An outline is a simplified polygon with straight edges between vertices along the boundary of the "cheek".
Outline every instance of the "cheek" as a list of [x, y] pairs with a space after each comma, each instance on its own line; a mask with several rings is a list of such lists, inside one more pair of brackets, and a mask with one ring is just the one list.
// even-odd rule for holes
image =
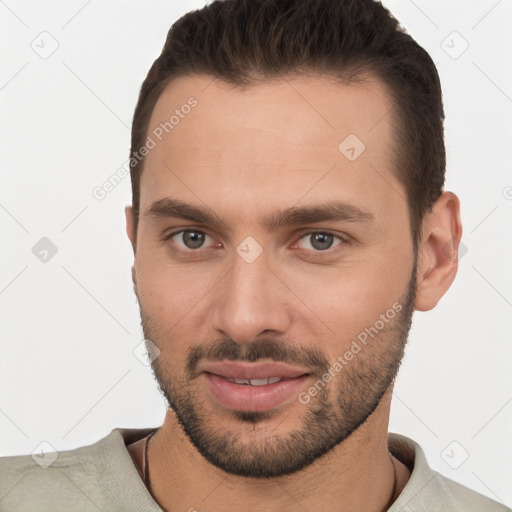
[[[364, 258], [329, 269], [312, 266], [309, 271], [287, 276], [287, 284], [300, 300], [305, 315], [301, 322], [311, 322], [320, 327], [325, 326], [326, 330], [316, 331], [318, 336], [325, 332], [326, 340], [331, 339], [333, 344], [345, 343], [367, 327], [372, 325], [395, 304], [400, 302], [408, 284], [412, 267], [412, 256], [403, 254], [399, 259], [376, 250], [374, 255], [367, 253]], [[391, 267], [394, 271], [390, 272]]]
[[206, 268], [194, 265], [172, 264], [167, 256], [151, 250], [138, 253], [136, 266], [137, 276], [137, 289], [140, 303], [145, 312], [151, 317], [152, 325], [160, 332], [166, 332], [171, 328], [178, 330], [182, 324], [186, 323], [190, 324], [191, 320], [204, 306], [215, 289], [216, 285], [221, 283], [222, 273], [212, 265]]

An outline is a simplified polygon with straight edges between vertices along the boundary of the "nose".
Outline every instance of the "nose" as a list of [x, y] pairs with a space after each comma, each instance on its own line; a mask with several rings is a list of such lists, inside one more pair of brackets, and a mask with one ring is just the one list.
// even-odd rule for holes
[[290, 302], [286, 298], [286, 288], [269, 266], [264, 253], [250, 264], [236, 253], [233, 256], [232, 268], [217, 287], [218, 293], [214, 301], [212, 318], [213, 322], [213, 328], [241, 344], [248, 344], [264, 332], [285, 333], [290, 327]]

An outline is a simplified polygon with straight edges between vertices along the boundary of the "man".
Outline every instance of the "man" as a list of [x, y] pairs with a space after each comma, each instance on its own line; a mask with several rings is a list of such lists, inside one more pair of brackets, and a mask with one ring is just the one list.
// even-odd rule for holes
[[61, 453], [53, 465], [42, 470], [28, 455], [2, 459], [2, 510], [61, 510], [334, 511], [496, 511], [508, 509], [430, 470], [419, 444], [387, 431], [393, 384], [404, 352], [413, 312], [433, 309], [452, 283], [457, 269], [457, 248], [462, 233], [457, 196], [443, 190], [445, 167], [441, 89], [433, 62], [381, 5], [370, 0], [224, 0], [182, 17], [170, 30], [165, 47], [144, 81], [133, 120], [131, 159], [133, 202], [126, 210], [127, 233], [134, 250], [133, 282], [154, 374], [169, 407], [163, 426], [156, 429], [117, 429], [93, 445]]

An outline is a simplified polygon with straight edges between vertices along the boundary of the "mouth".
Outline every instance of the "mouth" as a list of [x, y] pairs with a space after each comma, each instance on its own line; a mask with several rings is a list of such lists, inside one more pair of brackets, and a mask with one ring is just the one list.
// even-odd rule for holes
[[310, 373], [300, 368], [296, 368], [280, 363], [242, 363], [227, 361], [204, 365], [202, 369], [202, 375], [211, 398], [216, 403], [227, 409], [246, 412], [262, 412], [276, 407], [297, 396], [311, 377]]
[[231, 378], [227, 378], [223, 377], [228, 381], [236, 384], [256, 386], [262, 386], [270, 384], [274, 384], [283, 380], [286, 380], [286, 378], [278, 377], [272, 377], [261, 379], [251, 379]]

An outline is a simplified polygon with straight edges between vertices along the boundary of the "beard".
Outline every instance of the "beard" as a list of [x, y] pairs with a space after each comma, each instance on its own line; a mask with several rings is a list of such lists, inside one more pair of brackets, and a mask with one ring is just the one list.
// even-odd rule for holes
[[[153, 373], [161, 392], [189, 440], [206, 460], [227, 473], [251, 478], [272, 478], [294, 473], [306, 467], [341, 443], [366, 422], [375, 410], [397, 375], [403, 356], [412, 320], [416, 287], [416, 258], [407, 287], [398, 302], [402, 307], [393, 319], [384, 325], [339, 372], [328, 385], [319, 386], [318, 393], [305, 404], [297, 398], [298, 406], [303, 408], [300, 426], [283, 434], [278, 434], [275, 428], [290, 415], [276, 410], [257, 412], [228, 411], [236, 424], [233, 429], [220, 427], [214, 416], [194, 393], [194, 379], [198, 377], [197, 367], [201, 361], [217, 361], [224, 360], [253, 362], [263, 358], [309, 368], [317, 384], [333, 365], [319, 349], [294, 345], [271, 338], [259, 338], [249, 344], [241, 345], [228, 338], [211, 345], [199, 344], [189, 349], [184, 371], [164, 362], [163, 353], [151, 363]], [[173, 345], [159, 337], [139, 298], [142, 326], [145, 338], [160, 347]], [[263, 425], [280, 415], [285, 415], [270, 432], [263, 434]], [[240, 426], [252, 424], [251, 433], [242, 433]]]

